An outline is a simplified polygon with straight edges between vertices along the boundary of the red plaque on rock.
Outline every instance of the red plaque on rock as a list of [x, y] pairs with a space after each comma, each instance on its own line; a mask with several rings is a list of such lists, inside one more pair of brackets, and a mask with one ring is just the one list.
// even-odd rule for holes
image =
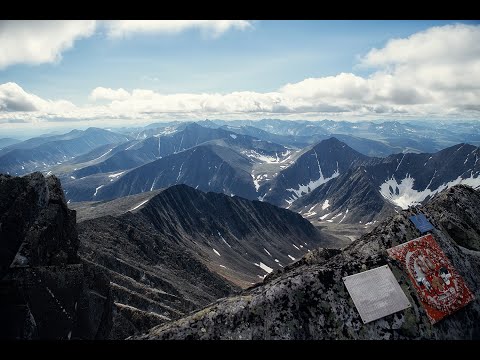
[[435, 323], [466, 305], [475, 298], [468, 288], [463, 278], [459, 275], [437, 243], [432, 235], [428, 234], [392, 248], [387, 249], [389, 256], [403, 263], [412, 281], [429, 318], [432, 323]]

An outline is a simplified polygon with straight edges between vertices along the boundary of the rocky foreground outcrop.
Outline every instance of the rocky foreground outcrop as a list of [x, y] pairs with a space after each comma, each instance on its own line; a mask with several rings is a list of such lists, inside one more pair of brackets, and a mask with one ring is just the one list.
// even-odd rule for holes
[[[135, 339], [480, 339], [480, 254], [478, 245], [480, 238], [480, 193], [467, 186], [458, 185], [440, 193], [425, 206], [418, 209], [423, 212], [436, 228], [433, 233], [438, 243], [475, 295], [473, 302], [434, 325], [430, 323], [408, 276], [399, 264], [388, 257], [386, 249], [418, 237], [419, 233], [408, 219], [411, 211], [404, 211], [386, 220], [343, 250], [318, 250], [309, 254], [301, 260], [280, 271], [270, 274], [262, 284], [246, 290], [238, 296], [222, 299], [191, 315], [174, 322], [153, 328], [146, 334]], [[389, 265], [412, 306], [405, 310], [367, 324], [363, 323], [342, 281], [342, 277], [380, 266]]]
[[112, 324], [112, 308], [113, 302], [108, 279], [102, 272], [81, 261], [77, 254], [79, 243], [76, 227], [76, 212], [68, 209], [59, 180], [53, 176], [45, 177], [39, 172], [22, 177], [14, 177], [0, 174], [0, 338], [21, 339], [102, 339], [108, 337]]

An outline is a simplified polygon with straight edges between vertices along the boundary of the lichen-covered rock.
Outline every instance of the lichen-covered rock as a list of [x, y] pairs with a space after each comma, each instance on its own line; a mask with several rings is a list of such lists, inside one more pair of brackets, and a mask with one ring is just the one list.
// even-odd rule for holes
[[[384, 221], [371, 231], [340, 252], [326, 254], [321, 251], [297, 262], [282, 273], [273, 274], [266, 278], [264, 284], [248, 289], [238, 296], [222, 299], [191, 315], [174, 322], [153, 328], [147, 334], [134, 338], [141, 339], [480, 339], [480, 254], [476, 247], [480, 238], [480, 193], [466, 186], [455, 186], [439, 194], [425, 206], [419, 208], [435, 226], [433, 235], [454, 266], [463, 277], [475, 296], [474, 301], [436, 324], [431, 324], [406, 273], [400, 265], [388, 257], [386, 249], [418, 237], [419, 233], [408, 219], [412, 211], [405, 211]], [[405, 310], [366, 324], [363, 323], [342, 281], [342, 277], [380, 266], [389, 265], [412, 306]]]
[[68, 209], [59, 180], [54, 175], [46, 178], [39, 172], [22, 177], [13, 177], [0, 174], [0, 268], [1, 310], [5, 315], [0, 323], [1, 338], [34, 339], [66, 339], [81, 338], [85, 339], [106, 338], [110, 332], [113, 302], [110, 293], [110, 287], [101, 272], [83, 264], [77, 254], [79, 243], [76, 227], [76, 216], [75, 211]]

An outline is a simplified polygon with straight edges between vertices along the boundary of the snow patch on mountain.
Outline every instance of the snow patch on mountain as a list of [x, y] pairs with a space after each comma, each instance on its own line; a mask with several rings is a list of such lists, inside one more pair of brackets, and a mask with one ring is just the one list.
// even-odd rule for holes
[[275, 157], [262, 154], [254, 150], [249, 150], [247, 151], [242, 151], [242, 154], [245, 155], [250, 158], [256, 159], [264, 163], [279, 163], [281, 160], [278, 155], [278, 153], [277, 152]]
[[148, 199], [140, 203], [134, 207], [127, 211], [131, 211], [135, 210], [146, 203], [147, 202], [150, 200]]
[[330, 219], [331, 221], [329, 222], [331, 222], [337, 218], [343, 215], [343, 212], [341, 212], [339, 213]]
[[261, 187], [261, 182], [263, 182], [269, 180], [268, 178], [268, 174], [259, 174], [255, 175], [252, 171], [251, 175], [256, 191], [258, 192], [260, 185]]
[[106, 152], [100, 156], [92, 160], [91, 161], [93, 162], [98, 160], [102, 158], [108, 154], [113, 150], [113, 149], [114, 148], [110, 149]]
[[170, 127], [166, 127], [161, 131], [158, 133], [152, 136], [157, 137], [174, 134], [179, 131], [176, 127], [172, 126]]
[[329, 202], [328, 198], [327, 201], [326, 199], [322, 205], [322, 210], [324, 210], [328, 208], [330, 206]]
[[313, 216], [317, 214], [315, 211], [311, 211], [317, 206], [315, 205], [313, 205], [308, 211], [304, 213], [304, 214], [305, 217], [309, 217]]
[[343, 222], [343, 221], [346, 217], [348, 213], [349, 209], [347, 207], [345, 214], [341, 220], [340, 219], [339, 224]]
[[242, 151], [241, 153], [249, 158], [257, 159], [258, 160], [263, 163], [283, 163], [287, 161], [291, 156], [291, 150], [287, 150], [279, 155], [278, 151], [277, 153], [276, 151], [275, 156], [271, 156], [260, 153], [254, 150], [248, 150], [246, 151]]
[[268, 273], [270, 273], [274, 270], [263, 263], [261, 261], [259, 264], [255, 263], [253, 264], [259, 267], [263, 270]]
[[120, 176], [127, 171], [123, 171], [121, 172], [108, 175], [109, 178], [116, 178]]
[[93, 194], [94, 198], [97, 194], [99, 189], [100, 189], [105, 185], [101, 185], [98, 187], [96, 187], [95, 193]]
[[337, 168], [333, 174], [329, 177], [325, 177], [321, 169], [316, 152], [314, 152], [317, 158], [317, 162], [319, 171], [319, 178], [316, 180], [311, 180], [307, 185], [301, 184], [298, 185], [298, 189], [291, 188], [286, 190], [293, 193], [291, 197], [285, 200], [289, 205], [302, 196], [312, 191], [321, 185], [325, 183], [334, 178], [338, 177], [340, 174], [337, 161]]
[[219, 236], [225, 244], [231, 248], [231, 246], [224, 238], [218, 230], [217, 231], [217, 232]]
[[410, 206], [419, 204], [428, 197], [431, 197], [445, 189], [458, 184], [464, 184], [476, 188], [480, 187], [480, 176], [474, 177], [472, 172], [470, 177], [465, 179], [460, 176], [449, 182], [442, 184], [436, 189], [432, 190], [428, 188], [431, 183], [431, 181], [426, 189], [420, 191], [413, 188], [414, 187], [415, 179], [406, 173], [406, 177], [398, 182], [397, 181], [394, 176], [380, 185], [380, 194], [387, 200], [403, 209], [406, 209]]

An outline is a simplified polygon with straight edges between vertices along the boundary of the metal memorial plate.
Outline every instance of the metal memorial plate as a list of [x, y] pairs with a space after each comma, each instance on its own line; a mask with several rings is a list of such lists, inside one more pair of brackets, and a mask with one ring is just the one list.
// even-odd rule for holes
[[420, 214], [413, 216], [409, 217], [410, 220], [414, 225], [422, 234], [426, 232], [434, 229], [433, 225], [428, 221], [424, 214]]
[[405, 309], [411, 306], [406, 296], [397, 281], [389, 267], [386, 265], [380, 267], [352, 275], [343, 278], [346, 287], [364, 323], [367, 323]]
[[408, 274], [416, 290], [422, 304], [431, 322], [435, 323], [450, 314], [465, 306], [474, 299], [474, 296], [468, 288], [464, 280], [452, 265], [432, 235], [429, 234], [391, 248], [387, 250], [389, 256], [401, 262]]

